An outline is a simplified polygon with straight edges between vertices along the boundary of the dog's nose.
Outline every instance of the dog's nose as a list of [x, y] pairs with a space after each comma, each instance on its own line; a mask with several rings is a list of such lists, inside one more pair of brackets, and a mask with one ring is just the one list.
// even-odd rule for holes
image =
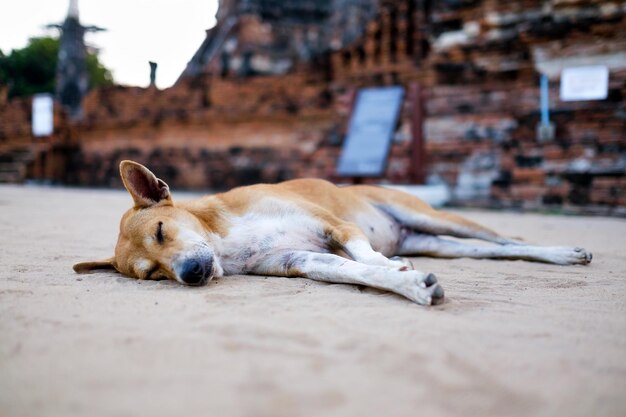
[[180, 277], [183, 282], [189, 285], [201, 285], [205, 280], [205, 272], [211, 271], [212, 262], [210, 261], [204, 264], [194, 259], [190, 259], [185, 261], [182, 267]]

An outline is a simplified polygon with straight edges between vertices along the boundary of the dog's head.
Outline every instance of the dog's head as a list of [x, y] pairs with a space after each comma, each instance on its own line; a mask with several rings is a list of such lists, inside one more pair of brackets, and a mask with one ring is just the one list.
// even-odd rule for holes
[[105, 260], [79, 263], [73, 266], [76, 272], [83, 273], [98, 269], [114, 269], [128, 276], [140, 279], [171, 279], [187, 285], [203, 285], [215, 276], [219, 276], [223, 273], [215, 254], [215, 240], [217, 235], [211, 232], [201, 220], [189, 211], [178, 207], [174, 204], [167, 184], [142, 165], [131, 161], [123, 161], [120, 165], [120, 171], [123, 182], [134, 201], [134, 206], [123, 215], [120, 225], [120, 231], [114, 257]]

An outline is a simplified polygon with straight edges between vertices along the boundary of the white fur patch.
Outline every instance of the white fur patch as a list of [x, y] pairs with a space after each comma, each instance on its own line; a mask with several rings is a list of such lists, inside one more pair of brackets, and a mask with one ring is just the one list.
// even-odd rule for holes
[[135, 267], [135, 272], [139, 274], [137, 275], [142, 275], [148, 272], [150, 269], [152, 265], [150, 261], [146, 259], [139, 259], [139, 260], [135, 262], [134, 269]]
[[204, 243], [205, 241], [204, 237], [198, 233], [192, 230], [185, 228], [180, 228], [177, 235], [177, 240], [180, 241], [185, 242], [185, 246], [191, 245], [194, 246], [200, 243]]
[[254, 211], [229, 219], [231, 225], [228, 235], [222, 239], [219, 251], [222, 266], [226, 274], [234, 274], [251, 272], [258, 263], [273, 254], [294, 250], [303, 250], [317, 252], [323, 252], [327, 250], [322, 223], [305, 210], [290, 202], [280, 200], [273, 198], [266, 198], [255, 205]]

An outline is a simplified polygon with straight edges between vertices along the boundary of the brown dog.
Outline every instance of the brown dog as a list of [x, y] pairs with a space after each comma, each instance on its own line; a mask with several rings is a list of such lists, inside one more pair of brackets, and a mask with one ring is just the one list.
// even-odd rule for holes
[[[529, 246], [500, 236], [487, 228], [455, 215], [437, 211], [417, 198], [404, 193], [374, 186], [338, 187], [323, 180], [311, 179], [294, 180], [274, 185], [262, 184], [237, 188], [225, 193], [209, 196], [183, 203], [174, 203], [167, 185], [145, 167], [132, 161], [123, 161], [120, 166], [122, 181], [134, 200], [134, 206], [122, 216], [115, 256], [106, 260], [75, 264], [74, 270], [80, 273], [98, 269], [114, 269], [126, 275], [140, 279], [171, 279], [187, 285], [203, 285], [214, 277], [236, 274], [253, 274], [308, 278], [328, 282], [366, 285], [397, 293], [417, 303], [427, 305], [441, 302], [445, 294], [434, 275], [414, 270], [406, 260], [388, 257], [423, 255], [441, 257], [508, 258], [563, 264], [589, 264], [592, 255], [582, 248]], [[491, 246], [476, 246], [443, 239], [439, 235], [478, 239], [495, 243]]]

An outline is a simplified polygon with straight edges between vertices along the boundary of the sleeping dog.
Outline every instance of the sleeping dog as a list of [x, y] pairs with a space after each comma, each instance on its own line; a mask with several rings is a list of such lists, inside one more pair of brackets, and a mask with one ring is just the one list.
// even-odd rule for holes
[[[114, 257], [103, 260], [75, 264], [74, 271], [81, 273], [97, 269], [114, 269], [125, 275], [140, 279], [171, 279], [186, 285], [201, 286], [215, 277], [237, 274], [250, 274], [307, 278], [327, 282], [365, 285], [396, 293], [422, 305], [438, 304], [444, 300], [444, 291], [434, 275], [413, 269], [411, 263], [399, 256], [417, 256], [521, 259], [559, 264], [588, 264], [593, 256], [582, 248], [530, 246], [501, 236], [489, 229], [456, 215], [437, 211], [418, 198], [402, 192], [366, 185], [339, 187], [320, 179], [298, 179], [276, 184], [261, 184], [236, 188], [228, 192], [204, 197], [182, 203], [174, 203], [168, 185], [145, 167], [133, 161], [123, 161], [120, 165], [121, 178], [135, 205], [123, 215]], [[479, 246], [441, 238], [441, 235], [482, 240], [494, 244]]]

